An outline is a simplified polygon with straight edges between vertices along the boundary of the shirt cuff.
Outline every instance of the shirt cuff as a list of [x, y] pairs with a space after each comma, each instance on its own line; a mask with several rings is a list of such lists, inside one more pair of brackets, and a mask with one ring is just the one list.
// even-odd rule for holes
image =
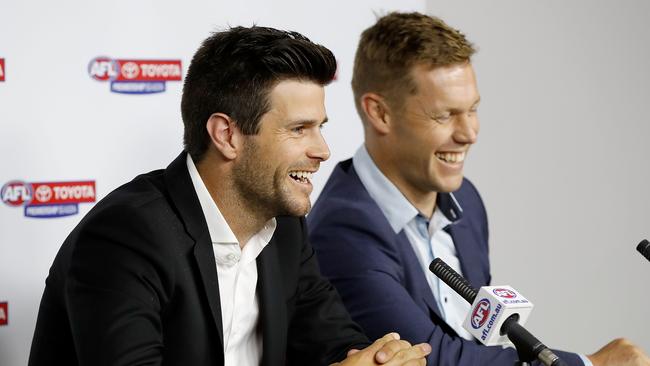
[[584, 355], [580, 354], [577, 355], [581, 358], [585, 366], [593, 366], [592, 362]]

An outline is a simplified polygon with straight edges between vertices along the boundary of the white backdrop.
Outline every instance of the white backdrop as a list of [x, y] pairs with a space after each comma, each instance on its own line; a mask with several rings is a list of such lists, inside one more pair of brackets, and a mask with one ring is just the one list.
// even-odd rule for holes
[[[362, 30], [374, 22], [374, 11], [399, 10], [425, 10], [424, 0], [409, 0], [394, 4], [390, 1], [330, 1], [324, 2], [262, 0], [230, 1], [90, 1], [80, 0], [59, 2], [10, 0], [2, 2], [0, 28], [0, 58], [5, 59], [5, 82], [0, 81], [0, 126], [2, 133], [0, 156], [6, 157], [0, 172], [0, 186], [10, 181], [47, 182], [95, 180], [97, 200], [140, 173], [164, 167], [182, 150], [182, 125], [180, 114], [181, 82], [167, 82], [164, 94], [130, 95], [111, 93], [109, 83], [97, 81], [90, 77], [87, 68], [92, 59], [101, 56], [117, 59], [181, 60], [184, 73], [199, 43], [212, 31], [226, 28], [230, 25], [262, 25], [296, 30], [333, 50], [340, 63], [339, 81], [328, 87], [327, 105], [331, 122], [339, 133], [345, 130], [344, 139], [331, 137], [335, 158], [342, 157], [361, 141], [361, 132], [357, 123], [349, 89], [351, 66], [357, 39]], [[0, 203], [0, 303], [8, 302], [8, 325], [0, 325], [0, 366], [26, 365], [38, 307], [48, 269], [62, 241], [93, 204], [79, 204], [80, 214], [61, 218], [41, 219], [23, 217], [23, 208]]]
[[650, 28], [648, 24], [650, 2], [640, 0], [610, 1], [575, 0], [525, 1], [515, 0], [475, 1], [429, 0], [426, 11], [438, 15], [466, 33], [479, 47], [475, 62], [482, 100], [479, 110], [481, 132], [466, 165], [466, 175], [476, 183], [486, 203], [490, 221], [493, 283], [512, 284], [537, 306], [526, 326], [546, 344], [579, 352], [591, 353], [614, 337], [627, 336], [649, 353], [648, 319], [650, 264], [634, 250], [643, 237], [650, 237], [650, 188], [650, 146], [647, 142], [650, 132], [646, 107], [650, 96]]
[[[327, 88], [328, 125], [324, 131], [333, 155], [315, 178], [315, 199], [335, 163], [350, 156], [363, 139], [349, 86], [354, 51], [360, 32], [375, 21], [374, 13], [390, 10], [427, 10], [463, 30], [480, 49], [475, 61], [482, 98], [480, 113], [482, 128], [478, 143], [467, 162], [467, 175], [479, 186], [489, 211], [494, 282], [514, 285], [537, 305], [528, 327], [550, 346], [590, 353], [612, 337], [626, 335], [650, 352], [644, 316], [650, 298], [643, 287], [650, 275], [650, 264], [633, 251], [635, 244], [649, 234], [645, 212], [650, 203], [648, 188], [650, 148], [642, 142], [650, 133], [644, 111], [650, 77], [645, 61], [649, 57], [650, 31], [644, 23], [650, 9], [645, 1], [606, 2], [518, 1], [339, 1], [319, 2], [293, 1], [108, 1], [22, 2], [11, 0], [2, 3], [0, 30], [0, 58], [5, 59], [5, 81], [0, 81], [0, 156], [6, 156], [0, 172], [0, 186], [15, 179], [27, 182], [96, 181], [97, 200], [136, 174], [166, 166], [181, 150], [180, 82], [168, 82], [164, 93], [145, 95], [111, 94], [108, 83], [93, 80], [87, 72], [88, 63], [96, 57], [166, 60], [181, 60], [184, 73], [194, 51], [210, 31], [233, 25], [265, 25], [296, 30], [333, 50], [339, 62], [339, 80]], [[38, 305], [49, 266], [63, 239], [93, 204], [79, 204], [80, 215], [48, 219], [24, 218], [23, 208], [0, 204], [0, 303], [9, 303], [9, 325], [0, 325], [0, 366], [26, 365]]]

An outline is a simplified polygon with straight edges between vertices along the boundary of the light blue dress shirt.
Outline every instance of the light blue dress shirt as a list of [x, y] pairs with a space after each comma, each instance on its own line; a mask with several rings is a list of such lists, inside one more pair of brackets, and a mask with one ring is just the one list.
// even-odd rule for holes
[[[446, 323], [462, 337], [469, 340], [473, 339], [472, 335], [463, 328], [462, 324], [470, 308], [470, 304], [437, 277], [430, 272], [428, 268], [433, 259], [440, 258], [462, 275], [461, 267], [453, 240], [449, 234], [443, 229], [459, 217], [448, 218], [437, 206], [430, 220], [421, 214], [406, 198], [399, 190], [378, 168], [366, 150], [365, 146], [360, 146], [353, 158], [353, 165], [363, 185], [380, 208], [396, 234], [403, 230], [411, 244], [425, 275], [440, 311]], [[457, 209], [463, 211], [456, 200]]]
[[[437, 206], [430, 221], [416, 209], [390, 180], [382, 173], [371, 158], [364, 144], [357, 151], [353, 158], [354, 168], [362, 183], [370, 195], [380, 208], [396, 234], [403, 230], [407, 236], [422, 267], [439, 309], [446, 323], [460, 336], [468, 340], [473, 340], [472, 335], [463, 328], [462, 324], [470, 309], [470, 305], [461, 297], [429, 271], [428, 267], [431, 261], [436, 258], [440, 258], [456, 271], [462, 275], [461, 265], [451, 236], [443, 229], [457, 220], [462, 212], [462, 208], [452, 193], [449, 193], [456, 208], [451, 210], [446, 215]], [[586, 366], [594, 366], [585, 355], [578, 354]]]

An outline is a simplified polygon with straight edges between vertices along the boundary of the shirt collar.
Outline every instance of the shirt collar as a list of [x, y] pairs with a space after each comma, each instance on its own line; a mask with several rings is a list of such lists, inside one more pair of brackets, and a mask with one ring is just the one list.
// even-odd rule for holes
[[212, 242], [233, 243], [239, 243], [236, 237], [222, 215], [199, 174], [190, 154], [187, 154], [187, 165], [193, 185], [199, 199], [202, 210], [205, 217]]
[[439, 193], [437, 196], [436, 207], [440, 209], [445, 216], [453, 223], [459, 221], [463, 216], [463, 210], [454, 193], [450, 192], [451, 193]]
[[[413, 206], [392, 182], [381, 172], [372, 159], [364, 144], [357, 151], [353, 158], [353, 166], [359, 178], [371, 197], [375, 201], [386, 217], [395, 233], [399, 233], [409, 221], [419, 214], [418, 210]], [[458, 221], [462, 216], [462, 208], [452, 193], [439, 193], [437, 196], [436, 207], [436, 211], [440, 210], [449, 221], [451, 223]]]
[[[212, 198], [199, 173], [189, 153], [186, 161], [191, 180], [198, 197], [208, 228], [212, 243], [238, 243], [237, 239]], [[276, 228], [276, 220], [272, 217], [256, 235], [265, 243], [269, 242]]]

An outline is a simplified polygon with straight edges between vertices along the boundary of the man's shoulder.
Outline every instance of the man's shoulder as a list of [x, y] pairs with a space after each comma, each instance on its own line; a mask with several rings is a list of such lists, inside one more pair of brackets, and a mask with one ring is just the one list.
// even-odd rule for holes
[[320, 196], [331, 198], [336, 197], [347, 197], [358, 193], [365, 190], [356, 172], [352, 163], [352, 159], [348, 159], [337, 163], [337, 164], [329, 177]]
[[471, 180], [464, 176], [462, 183], [459, 189], [453, 193], [454, 195], [470, 199], [475, 199], [480, 197], [478, 190], [475, 185]]
[[133, 255], [127, 258], [125, 253], [148, 253], [149, 258], [160, 257], [164, 254], [171, 259], [169, 242], [174, 242], [179, 246], [184, 242], [183, 227], [166, 195], [164, 184], [164, 170], [157, 170], [139, 176], [112, 191], [92, 208], [66, 238], [57, 255], [50, 273], [51, 281], [64, 279], [76, 253], [85, 248], [84, 253], [97, 252], [121, 255], [125, 261], [139, 256]]
[[337, 207], [342, 206], [348, 208], [366, 205], [374, 202], [360, 180], [356, 172], [352, 163], [352, 159], [350, 159], [339, 162], [328, 179], [315, 204], [312, 213], [317, 212], [327, 207]]
[[338, 163], [328, 180], [307, 218], [310, 232], [330, 230], [330, 224], [338, 229], [342, 226], [359, 229], [366, 227], [381, 231], [388, 230], [390, 227], [380, 208], [370, 195], [359, 178], [352, 163], [352, 158]]
[[[193, 195], [194, 189], [187, 169], [186, 160], [186, 153], [182, 152], [164, 169], [159, 169], [138, 175], [130, 181], [118, 187], [111, 192], [94, 207], [101, 210], [111, 207], [118, 206], [123, 206], [134, 209], [145, 209], [152, 206], [158, 205], [171, 206], [173, 202], [185, 204], [187, 194], [191, 191]], [[182, 196], [183, 200], [179, 200], [178, 196]], [[173, 192], [174, 201], [170, 192]]]
[[159, 222], [161, 217], [170, 216], [175, 216], [164, 182], [164, 170], [157, 170], [139, 175], [130, 181], [116, 188], [97, 203], [79, 223], [75, 231], [99, 225], [117, 225], [121, 227], [125, 225], [132, 228], [139, 228], [147, 221]]
[[97, 207], [101, 207], [115, 205], [124, 205], [134, 207], [140, 207], [149, 204], [150, 202], [164, 198], [166, 191], [164, 184], [164, 170], [160, 169], [143, 174], [137, 176], [130, 181], [116, 188], [97, 204]]
[[464, 214], [486, 216], [485, 208], [480, 194], [473, 182], [466, 178], [464, 178], [460, 188], [453, 193], [454, 198], [462, 208]]

